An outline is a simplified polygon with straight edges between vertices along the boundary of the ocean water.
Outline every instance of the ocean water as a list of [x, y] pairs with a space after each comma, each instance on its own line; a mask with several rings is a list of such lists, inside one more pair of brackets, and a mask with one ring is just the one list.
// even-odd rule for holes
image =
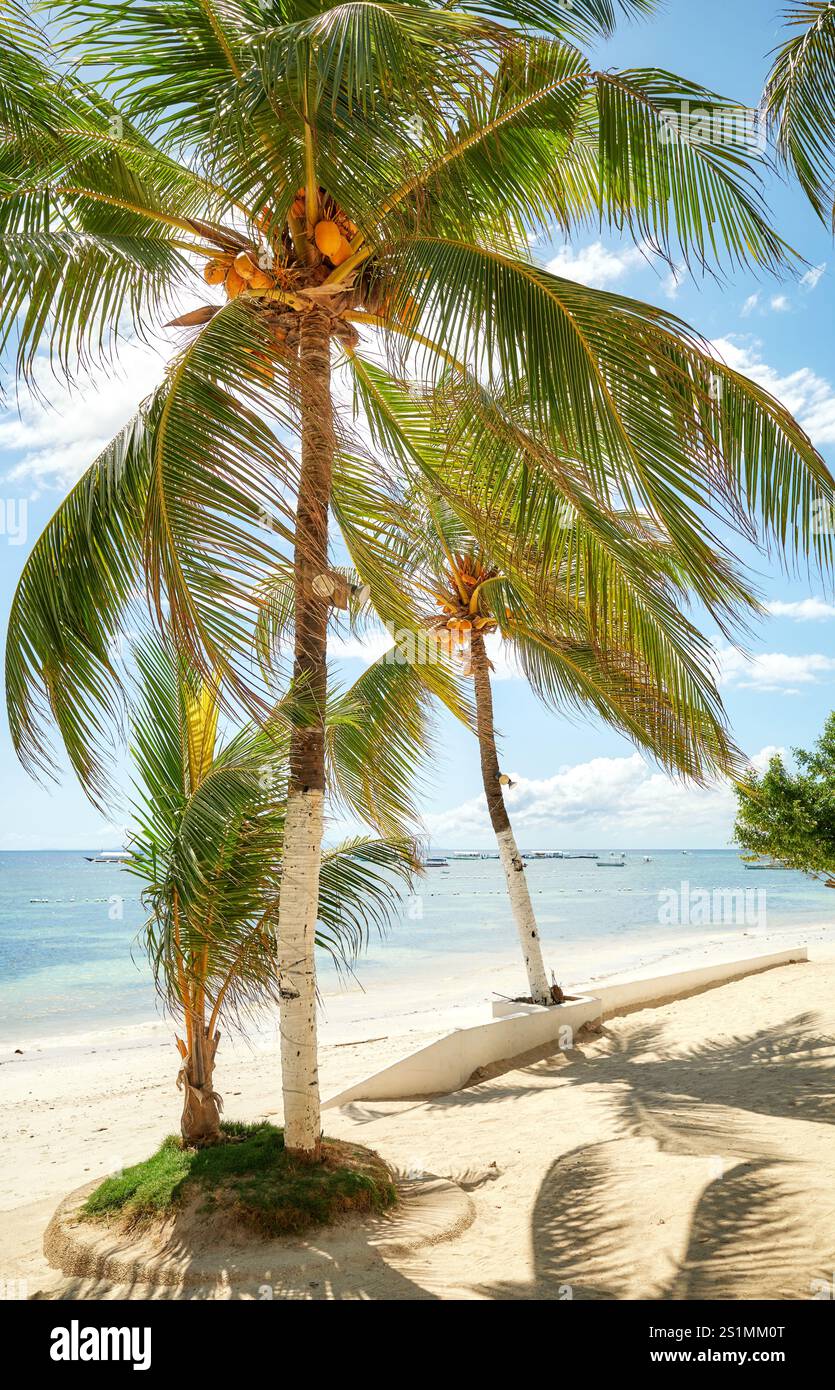
[[[595, 976], [669, 954], [671, 937], [681, 948], [703, 940], [767, 947], [746, 940], [791, 929], [793, 943], [835, 922], [835, 891], [798, 872], [745, 870], [735, 851], [646, 851], [628, 853], [624, 868], [598, 868], [593, 860], [528, 861], [528, 879], [549, 964], [557, 963], [559, 976], [570, 981], [575, 963], [593, 961]], [[139, 938], [143, 917], [138, 881], [118, 865], [88, 863], [80, 851], [0, 853], [0, 1043], [13, 1046], [23, 1038], [89, 1031], [117, 1023], [131, 1025], [154, 1017], [157, 1009], [153, 983]], [[453, 963], [472, 962], [474, 974], [483, 960], [513, 959], [515, 937], [497, 860], [451, 861], [448, 869], [427, 869], [383, 940], [374, 935], [354, 970], [364, 986], [448, 973]], [[338, 983], [333, 967], [325, 956], [320, 963], [321, 983], [326, 991]], [[714, 900], [716, 890], [747, 894], [746, 898]]]

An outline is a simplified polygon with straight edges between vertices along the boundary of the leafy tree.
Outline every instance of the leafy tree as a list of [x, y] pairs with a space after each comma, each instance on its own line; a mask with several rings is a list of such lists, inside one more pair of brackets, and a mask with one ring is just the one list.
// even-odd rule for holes
[[[56, 53], [18, 5], [5, 1], [0, 64], [5, 141], [0, 156], [0, 339], [25, 379], [43, 356], [68, 376], [115, 352], [124, 333], [148, 336], [170, 315], [188, 336], [154, 392], [63, 502], [28, 559], [10, 616], [6, 663], [10, 728], [19, 753], [31, 769], [49, 770], [48, 723], [55, 721], [77, 775], [96, 799], [105, 795], [111, 726], [120, 706], [111, 648], [139, 591], [204, 682], [221, 676], [224, 698], [261, 720], [275, 703], [252, 656], [258, 593], [285, 564], [292, 566], [295, 623], [291, 697], [282, 710], [291, 734], [278, 944], [286, 1137], [290, 1152], [315, 1161], [320, 1132], [316, 1062], [314, 945], [326, 784], [327, 639], [331, 609], [330, 520], [382, 618], [407, 631], [421, 624], [377, 536], [398, 490], [400, 446], [365, 370], [375, 339], [390, 376], [409, 368], [437, 392], [448, 421], [493, 429], [503, 445], [471, 493], [474, 507], [498, 495], [512, 534], [524, 536], [534, 493], [543, 573], [560, 544], [552, 518], [565, 497], [584, 492], [608, 568], [619, 554], [609, 515], [616, 508], [649, 515], [663, 529], [712, 614], [729, 616], [711, 523], [729, 521], [793, 553], [830, 563], [833, 539], [813, 525], [819, 503], [831, 504], [832, 480], [806, 435], [779, 402], [727, 366], [674, 314], [555, 277], [531, 259], [532, 234], [605, 225], [696, 268], [718, 262], [778, 271], [792, 256], [770, 224], [759, 187], [759, 158], [744, 139], [744, 108], [658, 69], [597, 72], [578, 44], [645, 10], [648, 0], [466, 0], [454, 6], [420, 0], [322, 5], [292, 0], [171, 0], [165, 4], [57, 0], [51, 13], [68, 21]], [[344, 355], [361, 417], [358, 427], [335, 388], [334, 354]], [[448, 673], [435, 666], [424, 675], [461, 714]], [[194, 283], [216, 287], [202, 305], [183, 301]], [[693, 106], [706, 114], [695, 134], [686, 122]]]
[[[286, 807], [289, 738], [282, 726], [248, 726], [223, 740], [219, 737], [220, 694], [218, 682], [202, 683], [167, 643], [151, 638], [137, 647], [132, 718], [132, 757], [137, 776], [136, 831], [131, 842], [128, 869], [143, 883], [142, 898], [148, 913], [143, 935], [160, 994], [183, 1034], [176, 1039], [182, 1062], [177, 1084], [185, 1092], [180, 1130], [187, 1145], [211, 1143], [220, 1139], [221, 1098], [214, 1088], [214, 1069], [222, 1019], [238, 1022], [248, 1011], [278, 998], [275, 958]], [[320, 871], [317, 943], [344, 966], [355, 958], [371, 925], [384, 928], [415, 863], [408, 842], [359, 836], [323, 854]]]
[[780, 756], [773, 756], [766, 771], [759, 776], [753, 769], [737, 787], [737, 815], [733, 839], [743, 850], [775, 860], [787, 866], [824, 877], [827, 885], [835, 888], [835, 716], [834, 712], [828, 717], [823, 732], [811, 752], [793, 749], [797, 771], [788, 770]]

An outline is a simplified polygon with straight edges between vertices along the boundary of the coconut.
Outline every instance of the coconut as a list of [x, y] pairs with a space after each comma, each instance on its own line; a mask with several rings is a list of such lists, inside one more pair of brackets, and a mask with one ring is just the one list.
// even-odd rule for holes
[[225, 279], [225, 286], [227, 294], [230, 299], [236, 298], [246, 286], [246, 282], [240, 275], [233, 266], [228, 272]]
[[259, 268], [248, 252], [242, 251], [235, 257], [233, 265], [236, 272], [244, 281], [249, 281]]
[[264, 289], [271, 288], [274, 284], [273, 277], [263, 270], [259, 268], [254, 271], [249, 280], [249, 284], [252, 289]]
[[204, 267], [203, 272], [204, 279], [208, 284], [215, 285], [222, 283], [226, 277], [227, 269], [227, 264], [219, 260], [212, 259], [208, 261]]
[[342, 264], [352, 253], [350, 244], [344, 236], [341, 236], [339, 245], [336, 250], [329, 254], [329, 258], [334, 266]]
[[340, 246], [344, 239], [340, 230], [336, 223], [328, 220], [322, 220], [315, 225], [314, 236], [317, 247], [322, 254], [332, 258], [339, 250]]

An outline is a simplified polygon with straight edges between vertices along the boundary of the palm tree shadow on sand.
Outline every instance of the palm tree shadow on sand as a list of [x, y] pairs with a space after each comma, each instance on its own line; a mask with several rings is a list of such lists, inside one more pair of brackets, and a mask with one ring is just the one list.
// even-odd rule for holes
[[[611, 1051], [590, 1063], [581, 1050], [541, 1061], [526, 1069], [541, 1081], [550, 1068], [561, 1084], [609, 1086], [619, 1136], [605, 1143], [579, 1146], [554, 1160], [538, 1192], [531, 1221], [532, 1282], [477, 1287], [482, 1296], [499, 1299], [590, 1299], [727, 1300], [763, 1298], [807, 1298], [835, 1266], [835, 1212], [822, 1176], [805, 1165], [800, 1134], [797, 1158], [774, 1152], [765, 1120], [774, 1118], [835, 1123], [832, 1063], [835, 1041], [816, 1030], [814, 1016], [806, 1014], [748, 1037], [705, 1042], [684, 1052], [664, 1051], [662, 1025], [650, 1025], [625, 1036], [610, 1035]], [[664, 1155], [666, 1181], [681, 1168], [681, 1187], [672, 1194], [672, 1214], [655, 1197]], [[666, 1269], [662, 1278], [642, 1272], [641, 1259], [652, 1243]], [[774, 1066], [779, 1066], [782, 1085], [776, 1087]]]
[[706, 1183], [690, 1214], [683, 1255], [669, 1255], [669, 1274], [657, 1283], [641, 1282], [641, 1229], [629, 1209], [618, 1158], [619, 1141], [578, 1148], [554, 1161], [540, 1188], [532, 1217], [533, 1272], [531, 1282], [477, 1287], [480, 1295], [495, 1299], [580, 1300], [744, 1300], [756, 1296], [751, 1289], [766, 1290], [762, 1297], [808, 1297], [814, 1281], [832, 1268], [832, 1256], [810, 1255], [795, 1211], [809, 1200], [800, 1183], [791, 1181], [792, 1165], [763, 1159], [744, 1161]]

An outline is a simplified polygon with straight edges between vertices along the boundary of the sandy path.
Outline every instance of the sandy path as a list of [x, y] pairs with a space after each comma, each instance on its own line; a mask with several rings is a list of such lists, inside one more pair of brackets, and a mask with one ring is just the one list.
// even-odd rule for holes
[[[356, 1103], [327, 1116], [327, 1132], [370, 1144], [403, 1170], [450, 1176], [465, 1185], [477, 1207], [476, 1221], [459, 1239], [390, 1265], [336, 1270], [330, 1283], [292, 1294], [317, 1298], [804, 1298], [835, 1291], [835, 960], [781, 968], [607, 1023], [603, 1035], [581, 1043], [572, 1053], [517, 1061], [504, 1072], [456, 1094], [428, 1102]], [[176, 1119], [170, 1046], [160, 1025], [153, 1025], [138, 1044], [116, 1051], [65, 1050], [61, 1055], [15, 1059], [12, 1100], [4, 1105], [4, 1161], [0, 1168], [0, 1277], [28, 1280], [28, 1293], [60, 1285], [39, 1254], [40, 1233], [56, 1199], [83, 1181], [144, 1156]], [[223, 1083], [228, 1114], [247, 1119], [272, 1113], [278, 1073], [275, 1047], [266, 1041], [256, 1052], [228, 1048]], [[393, 1041], [385, 1040], [323, 1049], [323, 1090], [391, 1061]], [[417, 1029], [395, 1040], [398, 1054], [436, 1034]]]

